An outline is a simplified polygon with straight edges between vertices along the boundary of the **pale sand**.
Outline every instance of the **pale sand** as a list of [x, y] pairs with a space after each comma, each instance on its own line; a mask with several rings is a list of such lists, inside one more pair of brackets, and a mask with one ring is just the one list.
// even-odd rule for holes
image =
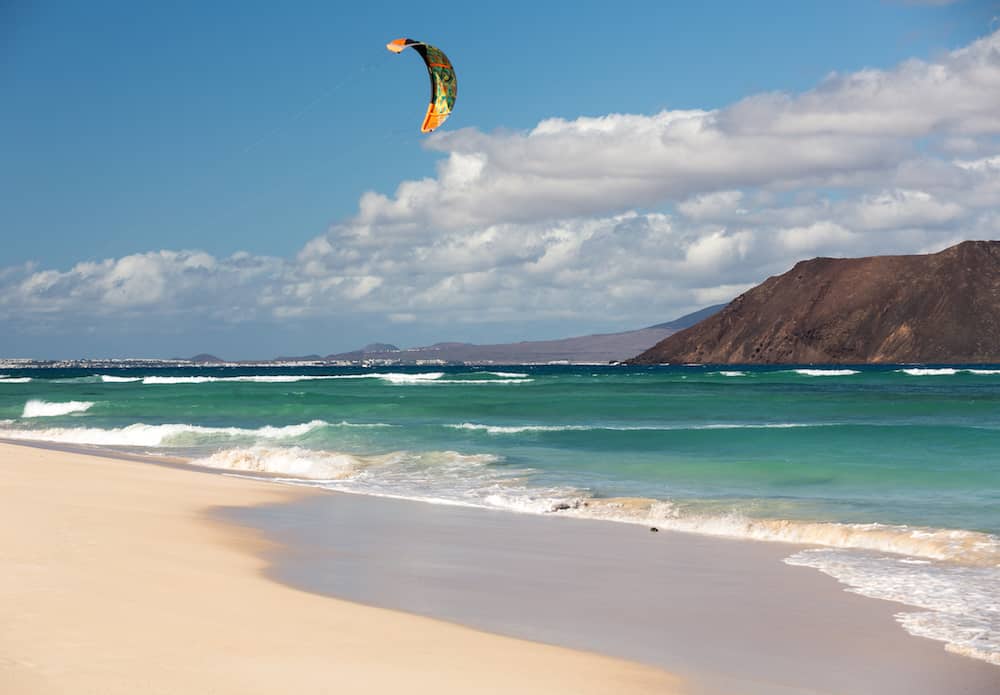
[[205, 511], [212, 507], [275, 504], [311, 494], [265, 483], [175, 468], [0, 443], [0, 691], [5, 695], [28, 693], [448, 693], [679, 693], [679, 681], [662, 670], [611, 658], [498, 636], [405, 613], [363, 606], [294, 589], [266, 578], [261, 553], [272, 549], [250, 531], [211, 520]]

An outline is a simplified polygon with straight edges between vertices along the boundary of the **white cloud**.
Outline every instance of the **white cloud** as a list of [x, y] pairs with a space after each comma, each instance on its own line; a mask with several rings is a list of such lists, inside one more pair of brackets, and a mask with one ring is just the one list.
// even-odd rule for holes
[[239, 253], [220, 259], [195, 251], [158, 251], [78, 264], [67, 271], [25, 266], [0, 270], [0, 318], [31, 323], [71, 316], [187, 317], [192, 321], [290, 320], [368, 315], [396, 324], [427, 322], [478, 324], [535, 319], [651, 323], [710, 302], [722, 301], [809, 255], [847, 256], [936, 250], [961, 239], [1000, 236], [1000, 32], [932, 62], [910, 60], [891, 70], [867, 70], [829, 77], [815, 89], [799, 95], [761, 94], [716, 111], [691, 110], [545, 120], [528, 132], [483, 133], [473, 129], [434, 134], [427, 146], [443, 154], [434, 177], [402, 182], [391, 196], [369, 191], [360, 198], [358, 214], [307, 243], [293, 258], [281, 259]]

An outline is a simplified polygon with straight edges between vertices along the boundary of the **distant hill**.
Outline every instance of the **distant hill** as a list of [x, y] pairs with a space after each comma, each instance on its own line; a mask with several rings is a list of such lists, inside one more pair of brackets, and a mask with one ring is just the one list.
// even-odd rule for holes
[[726, 304], [717, 304], [691, 313], [669, 322], [659, 324], [649, 327], [652, 329], [669, 329], [675, 331], [679, 331], [688, 328], [717, 313], [727, 306]]
[[203, 364], [216, 363], [221, 363], [226, 362], [222, 359], [213, 355], [205, 353], [202, 353], [186, 359], [190, 362]]
[[772, 277], [737, 298], [719, 312], [692, 327], [665, 338], [630, 361], [641, 364], [672, 362], [738, 363], [1000, 363], [1000, 241], [966, 241], [935, 254], [844, 259], [820, 258], [800, 262], [783, 275]]
[[683, 327], [690, 326], [699, 319], [721, 309], [723, 305], [717, 305], [681, 317], [673, 321], [646, 328], [618, 333], [598, 334], [543, 341], [527, 341], [505, 344], [479, 345], [467, 343], [445, 342], [419, 348], [383, 350], [368, 350], [371, 346], [351, 352], [328, 355], [325, 359], [335, 361], [385, 360], [406, 364], [421, 362], [501, 364], [547, 363], [551, 362], [602, 363], [623, 360], [644, 350]]

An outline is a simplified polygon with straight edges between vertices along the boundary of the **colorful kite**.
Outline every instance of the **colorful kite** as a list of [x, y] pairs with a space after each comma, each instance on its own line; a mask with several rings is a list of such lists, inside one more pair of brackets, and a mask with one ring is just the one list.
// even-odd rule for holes
[[431, 84], [431, 92], [430, 103], [420, 130], [425, 133], [433, 131], [443, 123], [453, 110], [457, 94], [457, 82], [454, 70], [447, 56], [439, 49], [424, 43], [407, 38], [399, 38], [387, 44], [387, 49], [395, 53], [401, 53], [406, 47], [411, 47], [421, 55], [427, 67]]

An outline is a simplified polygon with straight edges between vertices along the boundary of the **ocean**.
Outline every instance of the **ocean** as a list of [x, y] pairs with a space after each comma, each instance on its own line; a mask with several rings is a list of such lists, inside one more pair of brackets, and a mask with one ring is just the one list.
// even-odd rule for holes
[[1000, 366], [741, 367], [694, 366], [590, 366], [438, 367], [429, 368], [229, 367], [106, 369], [6, 368], [0, 371], [0, 438], [104, 447], [122, 451], [189, 457], [199, 464], [238, 474], [267, 472], [280, 481], [347, 492], [532, 513], [600, 518], [686, 532], [809, 545], [805, 550], [790, 546], [787, 563], [811, 567], [836, 577], [851, 591], [908, 604], [896, 618], [910, 633], [942, 641], [948, 649], [1000, 665]]

